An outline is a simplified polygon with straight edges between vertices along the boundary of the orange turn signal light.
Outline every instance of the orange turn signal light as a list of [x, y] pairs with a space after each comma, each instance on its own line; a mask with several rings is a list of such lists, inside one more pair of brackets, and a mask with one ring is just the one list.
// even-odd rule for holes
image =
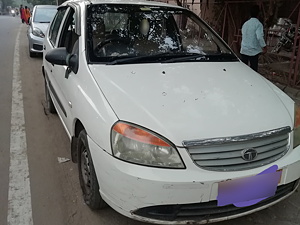
[[114, 131], [126, 137], [143, 143], [148, 144], [165, 147], [171, 147], [170, 145], [161, 139], [152, 134], [151, 133], [139, 128], [129, 124], [121, 122], [115, 124], [113, 128]]

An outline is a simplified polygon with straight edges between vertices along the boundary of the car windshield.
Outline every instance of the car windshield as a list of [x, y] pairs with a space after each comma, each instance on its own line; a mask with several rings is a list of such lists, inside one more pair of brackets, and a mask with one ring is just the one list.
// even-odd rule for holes
[[57, 9], [55, 8], [37, 8], [35, 11], [34, 17], [33, 18], [33, 22], [44, 23], [50, 23], [54, 16], [57, 11]]
[[87, 16], [87, 32], [88, 36], [87, 40], [89, 63], [123, 64], [128, 63], [147, 63], [158, 62], [163, 63], [195, 61], [233, 61], [238, 59], [236, 57], [222, 40], [202, 21], [193, 13], [184, 9], [178, 9], [171, 7], [164, 7], [144, 5], [107, 4], [95, 5], [88, 5]]

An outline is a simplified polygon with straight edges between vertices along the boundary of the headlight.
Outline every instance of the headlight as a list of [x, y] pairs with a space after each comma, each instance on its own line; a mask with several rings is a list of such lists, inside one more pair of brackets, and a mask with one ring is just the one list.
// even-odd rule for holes
[[125, 161], [150, 166], [156, 167], [177, 168], [185, 168], [185, 167], [176, 149], [173, 145], [163, 138], [156, 134], [143, 128], [137, 126], [122, 122], [118, 122], [112, 127], [111, 138], [112, 148], [114, 156]]
[[300, 106], [295, 105], [295, 115], [294, 120], [295, 118], [294, 131], [294, 148], [300, 145]]
[[45, 36], [43, 32], [38, 28], [34, 28], [32, 32], [32, 34], [38, 37], [44, 38]]

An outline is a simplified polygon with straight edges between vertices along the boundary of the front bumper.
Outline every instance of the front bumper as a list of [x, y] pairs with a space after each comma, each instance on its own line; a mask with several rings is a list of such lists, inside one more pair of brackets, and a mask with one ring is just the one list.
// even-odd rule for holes
[[217, 200], [219, 184], [225, 181], [255, 176], [275, 164], [261, 167], [249, 170], [234, 172], [215, 172], [203, 170], [194, 164], [185, 149], [180, 149], [179, 151], [185, 163], [187, 169], [165, 169], [142, 166], [132, 164], [121, 161], [113, 157], [102, 149], [94, 142], [89, 138], [89, 145], [100, 187], [100, 192], [103, 199], [113, 208], [120, 213], [126, 216], [137, 220], [162, 224], [202, 224], [236, 218], [268, 207], [282, 200], [294, 192], [299, 185], [300, 171], [300, 147], [290, 151], [282, 158], [275, 163], [282, 172], [280, 180], [275, 196], [270, 197], [254, 205], [245, 207], [236, 207], [233, 205], [217, 206]]
[[29, 46], [29, 51], [31, 52], [38, 53], [42, 53], [43, 51], [43, 41], [44, 39], [40, 37], [38, 37], [34, 35], [31, 33], [28, 34]]
[[282, 200], [292, 194], [296, 189], [299, 185], [299, 180], [287, 184], [279, 186], [277, 190], [275, 195], [256, 204], [251, 206], [243, 207], [236, 207], [232, 204], [225, 206], [217, 206], [217, 201], [213, 201], [200, 203], [185, 204], [169, 205], [152, 206], [139, 209], [134, 212], [134, 214], [145, 218], [149, 218], [157, 220], [170, 221], [174, 221], [185, 224], [192, 219], [199, 223], [203, 223], [216, 222], [229, 219], [233, 219], [240, 216], [249, 214], [268, 207]]

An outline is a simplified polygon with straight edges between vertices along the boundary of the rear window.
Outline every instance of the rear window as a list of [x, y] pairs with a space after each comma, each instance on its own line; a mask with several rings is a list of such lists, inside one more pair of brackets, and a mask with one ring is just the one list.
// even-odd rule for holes
[[35, 10], [34, 19], [33, 17], [33, 22], [46, 23], [50, 23], [52, 20], [54, 16], [57, 11], [57, 9], [55, 8], [38, 8]]

